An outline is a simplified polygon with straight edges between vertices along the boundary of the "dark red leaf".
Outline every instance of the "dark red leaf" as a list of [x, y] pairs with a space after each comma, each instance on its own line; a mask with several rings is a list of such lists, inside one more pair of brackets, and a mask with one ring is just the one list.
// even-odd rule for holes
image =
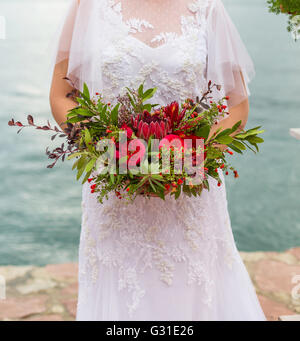
[[29, 116], [28, 114], [27, 119], [29, 125], [34, 125], [34, 120], [32, 116], [30, 114]]

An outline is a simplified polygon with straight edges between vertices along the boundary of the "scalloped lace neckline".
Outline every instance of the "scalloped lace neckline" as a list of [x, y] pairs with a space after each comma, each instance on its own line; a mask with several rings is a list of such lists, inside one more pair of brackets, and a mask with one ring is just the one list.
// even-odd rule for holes
[[156, 46], [152, 46], [149, 44], [129, 33], [142, 32], [143, 29], [150, 29], [154, 26], [148, 21], [144, 19], [136, 18], [132, 18], [128, 20], [124, 21], [122, 13], [122, 4], [120, 0], [108, 0], [109, 7], [118, 17], [121, 24], [127, 32], [127, 35], [131, 40], [136, 42], [150, 51], [156, 51], [168, 46], [172, 43], [177, 43], [184, 38], [186, 38], [189, 32], [188, 31], [192, 29], [192, 25], [195, 29], [195, 26], [199, 25], [198, 29], [200, 28], [201, 24], [199, 20], [199, 13], [201, 9], [206, 7], [207, 0], [193, 0], [185, 5], [189, 11], [192, 14], [180, 15], [180, 34], [173, 32], [161, 32], [155, 35], [151, 40], [151, 42], [155, 42], [163, 41]]

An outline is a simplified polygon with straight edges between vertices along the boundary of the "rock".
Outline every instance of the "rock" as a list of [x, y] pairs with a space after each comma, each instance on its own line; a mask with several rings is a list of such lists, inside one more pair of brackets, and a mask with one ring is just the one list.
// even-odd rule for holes
[[63, 297], [76, 296], [77, 296], [78, 292], [78, 283], [76, 282], [77, 283], [73, 283], [69, 285], [63, 289], [61, 290], [61, 294]]
[[60, 314], [64, 313], [65, 310], [63, 306], [61, 305], [57, 305], [59, 304], [52, 306], [51, 311], [52, 313], [56, 314]]
[[45, 291], [53, 288], [57, 286], [55, 282], [50, 279], [42, 278], [35, 278], [28, 280], [23, 284], [16, 287], [17, 291], [22, 294], [25, 295], [33, 293], [37, 293], [41, 291]]
[[78, 269], [78, 265], [76, 264], [60, 264], [56, 265], [48, 265], [44, 268], [52, 278], [59, 280], [70, 280], [77, 281]]
[[266, 317], [269, 321], [277, 321], [280, 315], [292, 315], [294, 311], [289, 310], [287, 307], [282, 304], [276, 302], [264, 296], [259, 295], [258, 297], [261, 305]]
[[46, 302], [48, 297], [45, 295], [40, 295], [35, 297], [21, 298], [9, 298], [0, 302], [0, 319], [18, 319], [26, 317], [35, 314], [39, 314], [45, 312], [46, 308]]
[[288, 265], [277, 261], [271, 260], [263, 260], [258, 263], [256, 267], [256, 271], [254, 277], [256, 283], [259, 289], [264, 292], [282, 292], [287, 293], [291, 298], [291, 293], [294, 286], [296, 285], [292, 283], [292, 278], [300, 273], [300, 269], [299, 265]]
[[279, 319], [281, 321], [300, 321], [300, 315], [291, 315], [287, 316], [280, 316]]
[[71, 316], [75, 317], [76, 316], [77, 306], [77, 300], [75, 299], [69, 299], [71, 300], [67, 300], [63, 301], [63, 303], [66, 307]]
[[300, 263], [300, 248], [293, 248], [289, 250], [288, 253], [289, 253], [295, 256], [298, 260]]
[[57, 315], [53, 314], [51, 315], [39, 315], [33, 316], [29, 318], [26, 319], [26, 321], [62, 321], [64, 320], [62, 316], [61, 315]]
[[251, 252], [253, 253], [240, 252], [241, 257], [244, 262], [256, 262], [266, 258], [265, 253], [263, 252]]
[[0, 275], [4, 277], [6, 280], [6, 282], [8, 282], [24, 276], [30, 271], [35, 268], [32, 266], [8, 266], [6, 267], [0, 267]]

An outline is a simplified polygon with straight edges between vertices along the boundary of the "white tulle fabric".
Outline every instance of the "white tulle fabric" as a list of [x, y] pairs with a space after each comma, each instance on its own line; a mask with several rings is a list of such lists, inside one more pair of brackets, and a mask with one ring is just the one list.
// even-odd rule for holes
[[[236, 248], [232, 233], [227, 207], [225, 186], [218, 187], [215, 181], [210, 179], [211, 191], [205, 191], [200, 198], [180, 197], [177, 201], [169, 195], [165, 201], [158, 198], [138, 198], [132, 203], [117, 199], [112, 193], [102, 206], [90, 191], [88, 183], [83, 186], [82, 209], [82, 226], [79, 255], [79, 291], [77, 320], [265, 320], [250, 279]], [[136, 86], [144, 81], [146, 87], [158, 86], [153, 102], [162, 104], [198, 95], [202, 89], [206, 87], [208, 78], [224, 85], [225, 92], [234, 94], [234, 105], [248, 95], [246, 86], [253, 73], [252, 63], [220, 0], [137, 0], [80, 0], [72, 3], [59, 45], [57, 62], [69, 57], [69, 75], [79, 88], [84, 80], [95, 91], [101, 92], [106, 100], [114, 103], [116, 95], [123, 92], [126, 86]]]

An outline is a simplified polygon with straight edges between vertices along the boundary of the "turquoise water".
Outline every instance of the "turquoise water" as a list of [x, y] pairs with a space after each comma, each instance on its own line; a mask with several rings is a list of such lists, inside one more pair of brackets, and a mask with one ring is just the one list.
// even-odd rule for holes
[[[49, 43], [60, 19], [59, 13], [65, 8], [67, 1], [59, 0], [1, 0], [0, 14], [7, 18], [7, 40], [0, 40], [0, 118], [1, 122], [0, 147], [1, 160], [0, 167], [0, 264], [44, 264], [76, 260], [80, 228], [80, 217], [81, 189], [80, 184], [75, 182], [75, 175], [67, 163], [52, 170], [45, 169], [47, 161], [44, 151], [49, 142], [46, 134], [31, 130], [24, 130], [21, 135], [16, 135], [16, 130], [7, 126], [7, 122], [12, 116], [23, 121], [26, 114], [32, 113], [40, 124], [50, 117], [48, 97], [50, 79], [49, 66]], [[251, 86], [251, 113], [248, 126], [263, 125], [267, 131], [265, 135], [266, 141], [259, 156], [249, 154], [235, 162], [241, 176], [238, 180], [227, 178], [229, 208], [235, 237], [239, 250], [282, 250], [300, 243], [300, 141], [290, 138], [289, 127], [300, 127], [300, 42], [295, 43], [285, 29], [286, 18], [268, 14], [264, 0], [223, 0], [240, 31], [256, 66], [257, 75]]]

